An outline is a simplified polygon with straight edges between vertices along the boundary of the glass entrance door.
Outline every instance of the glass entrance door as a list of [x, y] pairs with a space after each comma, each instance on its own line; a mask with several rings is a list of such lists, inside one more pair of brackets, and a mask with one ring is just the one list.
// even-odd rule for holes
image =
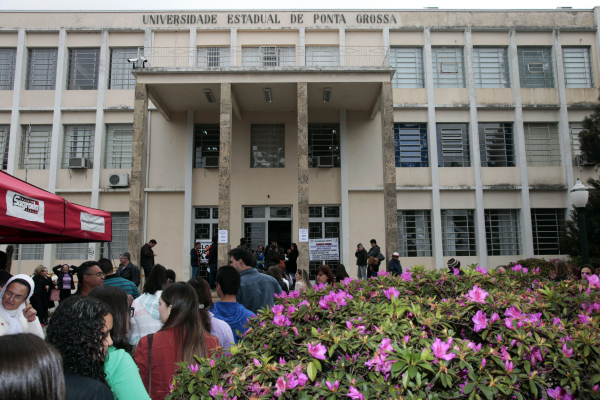
[[269, 240], [277, 240], [279, 247], [283, 246], [286, 249], [290, 247], [292, 238], [292, 208], [289, 206], [244, 206], [243, 225], [243, 233], [249, 247], [253, 250], [257, 250], [259, 245], [267, 246]]

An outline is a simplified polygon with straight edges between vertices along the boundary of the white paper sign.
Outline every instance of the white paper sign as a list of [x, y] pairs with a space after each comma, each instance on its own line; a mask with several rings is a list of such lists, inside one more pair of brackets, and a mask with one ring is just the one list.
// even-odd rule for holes
[[[203, 264], [207, 263], [207, 248], [211, 246], [212, 245], [212, 241], [208, 240], [209, 241], [203, 240], [196, 240], [196, 243], [200, 243], [201, 245], [199, 251], [200, 249], [201, 255], [201, 260], [200, 260]], [[214, 251], [217, 251], [215, 247]]]
[[93, 232], [104, 233], [105, 231], [105, 222], [104, 218], [100, 216], [96, 216], [85, 212], [81, 212], [80, 215], [81, 226], [81, 230]]
[[337, 238], [332, 238], [328, 239], [309, 239], [309, 257], [310, 261], [335, 260], [339, 259], [339, 244]]
[[219, 230], [218, 233], [218, 243], [221, 244], [227, 244], [228, 242], [228, 231], [226, 230]]
[[299, 242], [307, 242], [309, 241], [308, 236], [308, 229], [299, 229]]
[[88, 247], [88, 261], [91, 261], [96, 259], [95, 256], [95, 245], [94, 243], [90, 243]]
[[6, 197], [7, 215], [29, 221], [45, 223], [44, 214], [44, 201], [39, 200], [25, 196], [7, 189]]

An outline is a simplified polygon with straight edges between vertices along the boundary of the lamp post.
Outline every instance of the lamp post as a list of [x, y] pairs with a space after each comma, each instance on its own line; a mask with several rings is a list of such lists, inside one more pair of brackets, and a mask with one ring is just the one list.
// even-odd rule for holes
[[570, 191], [571, 198], [574, 206], [576, 207], [578, 215], [579, 228], [581, 248], [582, 260], [583, 265], [589, 264], [589, 255], [587, 237], [585, 219], [585, 208], [589, 195], [588, 189], [578, 178], [576, 183]]

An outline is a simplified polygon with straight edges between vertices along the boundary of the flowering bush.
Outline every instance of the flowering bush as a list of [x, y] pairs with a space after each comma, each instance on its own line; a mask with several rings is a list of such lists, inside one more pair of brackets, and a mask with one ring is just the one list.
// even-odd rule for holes
[[314, 290], [285, 294], [277, 300], [277, 305], [254, 318], [243, 342], [213, 359], [198, 359], [198, 365], [189, 367], [183, 364], [169, 399], [306, 399], [311, 398], [392, 399], [541, 399], [543, 395], [556, 399], [600, 399], [600, 351], [599, 347], [600, 303], [595, 281], [591, 289], [588, 282], [539, 282], [538, 270], [517, 265], [502, 274], [480, 268], [464, 270], [464, 275], [459, 276], [441, 271], [426, 271], [421, 265], [398, 277], [391, 277], [384, 273], [375, 278], [359, 281], [348, 278], [333, 286], [317, 285]]

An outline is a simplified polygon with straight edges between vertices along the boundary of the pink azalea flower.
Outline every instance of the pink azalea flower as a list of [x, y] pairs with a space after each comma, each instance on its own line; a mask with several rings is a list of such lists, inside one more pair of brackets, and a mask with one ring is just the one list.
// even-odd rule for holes
[[410, 272], [411, 271], [406, 271], [401, 274], [401, 279], [402, 277], [403, 281], [412, 281], [412, 276]]
[[487, 318], [486, 313], [485, 313], [480, 310], [479, 310], [472, 319], [472, 320], [475, 324], [474, 328], [475, 332], [478, 332], [482, 330], [487, 328], [488, 319]]
[[492, 324], [497, 321], [500, 320], [500, 317], [498, 313], [494, 313], [491, 318], [490, 320], [490, 324]]
[[509, 360], [505, 361], [505, 369], [508, 373], [512, 373], [514, 367], [512, 361], [507, 361]]
[[524, 267], [522, 269], [522, 273], [528, 273], [528, 269]]
[[210, 396], [215, 397], [218, 395], [222, 395], [224, 394], [224, 390], [222, 386], [213, 385], [213, 386], [209, 392], [209, 394]]
[[275, 386], [276, 388], [276, 390], [274, 394], [276, 397], [280, 397], [281, 395], [285, 393], [286, 389], [286, 382], [284, 377], [282, 376], [280, 376], [277, 381]]
[[406, 335], [403, 339], [405, 343], [408, 343], [410, 340], [410, 336], [408, 335]]
[[169, 386], [170, 392], [171, 394], [174, 390], [174, 384], [172, 381]]
[[296, 311], [297, 311], [297, 309], [294, 305], [290, 305], [287, 310], [287, 315], [290, 316]]
[[448, 361], [452, 360], [456, 355], [452, 353], [447, 353], [451, 346], [452, 342], [452, 337], [450, 337], [447, 342], [442, 342], [438, 337], [434, 342], [431, 348], [433, 352], [435, 357], [441, 359]]
[[364, 395], [357, 390], [357, 389], [352, 386], [351, 386], [349, 390], [349, 394], [347, 396], [355, 400], [363, 400], [365, 399]]
[[567, 393], [566, 390], [560, 387], [556, 387], [556, 389], [547, 389], [547, 393], [549, 397], [554, 399], [557, 400], [575, 400], [575, 397], [572, 395]]
[[390, 300], [393, 298], [397, 298], [398, 297], [400, 293], [396, 288], [392, 287], [391, 287], [386, 290], [383, 290], [383, 292], [389, 301]]
[[459, 276], [460, 274], [460, 269], [454, 268], [453, 269], [453, 273], [455, 276]]
[[514, 328], [512, 323], [512, 319], [510, 318], [506, 318], [504, 322], [505, 322], [505, 325], [508, 329], [513, 330]]
[[512, 271], [517, 272], [521, 271], [522, 270], [522, 266], [519, 264], [518, 264], [511, 268]]
[[537, 267], [533, 269], [533, 273], [536, 275], [540, 274], [539, 273], [539, 267]]
[[273, 323], [278, 326], [291, 326], [292, 324], [291, 322], [286, 316], [282, 315], [276, 315], [273, 320]]
[[279, 359], [279, 363], [280, 365], [284, 365], [286, 364], [286, 360], [284, 358], [280, 357]]
[[215, 362], [214, 359], [211, 359], [209, 362], [210, 366], [213, 367], [215, 366]]
[[281, 315], [284, 310], [284, 306], [282, 305], [277, 305], [272, 307], [272, 310], [275, 315]]
[[294, 290], [296, 291], [290, 291], [288, 295], [289, 298], [296, 298], [300, 297], [300, 291], [298, 290]]
[[579, 319], [579, 323], [584, 325], [587, 324], [591, 323], [591, 318], [588, 316], [581, 314], [578, 315]]
[[351, 330], [353, 327], [352, 323], [348, 321], [346, 321], [346, 324], [347, 328]]
[[470, 342], [466, 345], [471, 349], [475, 352], [475, 353], [481, 350], [482, 346], [482, 344], [475, 345], [475, 343], [471, 342]]
[[188, 367], [192, 373], [197, 373], [199, 368], [198, 364], [192, 364], [194, 365], [189, 365]]
[[510, 318], [517, 319], [521, 318], [521, 312], [514, 306], [512, 306], [505, 311], [505, 316]]
[[488, 270], [486, 268], [482, 267], [479, 265], [478, 265], [475, 270], [483, 275], [487, 275], [488, 274]]
[[392, 352], [394, 351], [392, 346], [391, 344], [391, 340], [392, 339], [387, 338], [383, 339], [379, 347], [382, 350], [380, 351], [388, 352]]
[[600, 288], [600, 278], [596, 275], [588, 275], [587, 278], [590, 287]]
[[306, 300], [304, 300], [297, 305], [298, 308], [302, 306], [306, 306], [309, 307], [310, 305], [308, 301]]
[[318, 359], [324, 360], [326, 359], [325, 355], [326, 351], [326, 347], [319, 343], [315, 345], [311, 344], [308, 344], [308, 351], [311, 356]]
[[260, 366], [261, 366], [261, 365], [260, 361], [255, 358], [254, 357], [253, 361], [255, 365]]
[[328, 381], [326, 381], [326, 384], [330, 391], [335, 392], [336, 392], [339, 387], [339, 382], [336, 380], [333, 384]]
[[487, 361], [486, 363], [486, 359], [485, 356], [482, 360], [481, 365], [481, 369], [485, 368]]
[[485, 298], [490, 294], [479, 287], [478, 286], [474, 286], [469, 292], [467, 296], [467, 299], [472, 302], [476, 302], [478, 303], [485, 304]]

